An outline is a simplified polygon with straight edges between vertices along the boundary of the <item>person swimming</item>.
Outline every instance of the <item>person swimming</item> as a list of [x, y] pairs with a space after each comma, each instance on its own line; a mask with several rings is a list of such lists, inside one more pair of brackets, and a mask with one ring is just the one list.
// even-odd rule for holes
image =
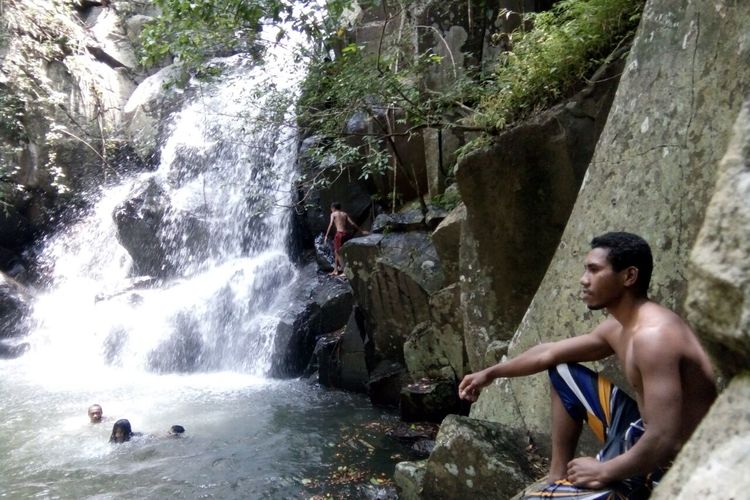
[[168, 432], [167, 436], [171, 438], [177, 438], [182, 437], [185, 431], [184, 427], [180, 425], [172, 425]]
[[101, 405], [97, 404], [92, 404], [88, 409], [88, 416], [92, 424], [98, 424], [102, 422], [103, 418], [103, 411]]
[[126, 419], [119, 419], [113, 426], [112, 433], [109, 440], [110, 443], [115, 443], [119, 444], [130, 440], [133, 436], [138, 434], [132, 432], [131, 423]]

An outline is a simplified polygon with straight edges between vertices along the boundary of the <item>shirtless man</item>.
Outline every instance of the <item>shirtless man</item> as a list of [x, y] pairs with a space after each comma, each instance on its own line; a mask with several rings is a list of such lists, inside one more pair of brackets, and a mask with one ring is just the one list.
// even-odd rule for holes
[[[593, 238], [581, 279], [583, 301], [592, 310], [606, 309], [610, 316], [588, 334], [535, 346], [514, 358], [464, 377], [459, 386], [459, 397], [475, 402], [481, 389], [500, 377], [517, 377], [549, 370], [552, 387], [552, 451], [549, 476], [550, 484], [544, 491], [559, 496], [581, 494], [580, 488], [597, 489], [611, 487], [625, 493], [650, 491], [707, 412], [717, 395], [714, 373], [709, 358], [690, 327], [675, 313], [647, 298], [653, 263], [650, 248], [642, 238], [629, 233], [609, 233]], [[635, 401], [600, 375], [577, 363], [604, 359], [615, 354], [627, 379], [637, 393]], [[587, 422], [604, 446], [596, 458], [574, 456], [583, 421]], [[542, 497], [542, 491], [526, 498]]]
[[328, 236], [333, 225], [335, 225], [336, 233], [333, 240], [335, 261], [333, 271], [329, 274], [336, 276], [343, 273], [343, 261], [340, 254], [340, 250], [342, 245], [351, 238], [351, 233], [347, 231], [347, 223], [354, 227], [357, 231], [367, 235], [367, 231], [362, 231], [351, 218], [348, 214], [341, 209], [341, 204], [334, 201], [331, 205], [331, 212], [330, 221], [324, 237], [324, 244], [327, 244]]

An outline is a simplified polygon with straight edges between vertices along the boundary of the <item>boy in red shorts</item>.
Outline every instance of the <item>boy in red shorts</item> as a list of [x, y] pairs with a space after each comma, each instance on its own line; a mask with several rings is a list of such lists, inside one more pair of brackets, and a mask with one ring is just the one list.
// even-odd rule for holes
[[340, 249], [344, 243], [353, 237], [353, 234], [347, 230], [347, 223], [354, 227], [356, 231], [365, 234], [369, 234], [365, 231], [362, 231], [346, 212], [342, 211], [340, 202], [333, 202], [331, 205], [331, 213], [329, 225], [326, 231], [323, 244], [327, 244], [328, 236], [333, 225], [335, 225], [336, 229], [336, 233], [333, 240], [335, 261], [333, 271], [329, 274], [336, 276], [343, 273], [343, 261], [340, 254]]

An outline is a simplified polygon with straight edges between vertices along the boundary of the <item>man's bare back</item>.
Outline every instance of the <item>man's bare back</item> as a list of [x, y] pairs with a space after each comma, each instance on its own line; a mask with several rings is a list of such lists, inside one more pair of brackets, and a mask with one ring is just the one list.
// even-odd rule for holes
[[347, 232], [347, 224], [349, 217], [347, 213], [339, 210], [331, 212], [331, 219], [333, 222], [337, 232]]

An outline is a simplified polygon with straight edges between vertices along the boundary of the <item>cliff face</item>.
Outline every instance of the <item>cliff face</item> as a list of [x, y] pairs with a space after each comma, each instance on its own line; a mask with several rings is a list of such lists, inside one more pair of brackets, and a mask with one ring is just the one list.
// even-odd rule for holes
[[[54, 214], [78, 194], [116, 176], [124, 166], [134, 163], [128, 159], [129, 147], [122, 133], [123, 107], [143, 75], [139, 74], [133, 45], [140, 25], [126, 22], [142, 12], [144, 5], [136, 2], [111, 2], [108, 7], [86, 2], [72, 6], [73, 2], [17, 1], [4, 2], [2, 10], [3, 31], [0, 52], [0, 85], [4, 94], [0, 102], [3, 124], [0, 130], [0, 169], [3, 178], [2, 191], [6, 209], [0, 217], [0, 247], [16, 250], [26, 245], [36, 229], [49, 229]], [[3, 261], [0, 267], [8, 269]]]
[[[730, 367], [733, 374], [747, 368], [746, 251], [748, 247], [746, 193], [743, 188], [747, 171], [746, 114], [739, 121], [736, 142], [719, 172], [717, 168], [728, 147], [734, 123], [750, 90], [750, 47], [747, 40], [750, 4], [706, 0], [693, 2], [669, 1], [648, 3], [611, 110], [559, 246], [526, 314], [510, 342], [510, 357], [540, 342], [565, 338], [588, 330], [602, 319], [602, 314], [587, 312], [578, 299], [581, 264], [592, 236], [611, 230], [627, 230], [642, 235], [651, 243], [656, 258], [651, 297], [685, 316], [687, 288], [691, 287], [689, 319], [715, 349], [717, 368]], [[498, 382], [484, 391], [470, 416], [495, 421], [542, 437], [549, 429], [547, 376], [539, 376]], [[729, 388], [746, 401], [746, 378], [737, 378]], [[707, 216], [707, 207], [714, 191], [727, 203], [721, 210], [715, 197]], [[706, 223], [697, 246], [696, 241], [705, 216]], [[715, 498], [727, 497], [712, 489]], [[695, 245], [693, 263], [688, 259]], [[710, 431], [698, 433], [706, 439]]]

